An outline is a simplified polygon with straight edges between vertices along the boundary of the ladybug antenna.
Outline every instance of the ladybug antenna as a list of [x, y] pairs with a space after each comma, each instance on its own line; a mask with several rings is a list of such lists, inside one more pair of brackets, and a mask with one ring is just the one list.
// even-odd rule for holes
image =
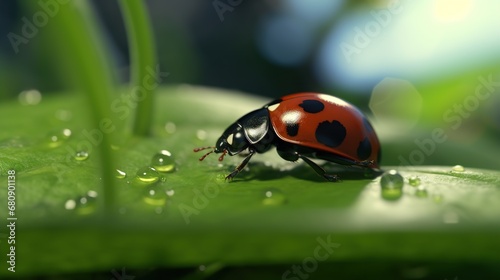
[[218, 160], [221, 161], [223, 161], [224, 156], [229, 152], [225, 149], [224, 149], [222, 154], [219, 158]]
[[202, 147], [193, 149], [194, 152], [198, 152], [206, 149], [211, 149], [213, 150], [207, 153], [201, 157], [200, 156], [199, 161], [203, 161], [208, 155], [214, 152], [215, 147], [213, 146], [210, 146], [206, 147]]

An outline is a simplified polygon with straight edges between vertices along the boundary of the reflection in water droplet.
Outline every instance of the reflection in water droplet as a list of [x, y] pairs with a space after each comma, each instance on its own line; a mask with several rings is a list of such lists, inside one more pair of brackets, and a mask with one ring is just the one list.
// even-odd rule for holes
[[74, 157], [76, 161], [77, 160], [79, 161], [83, 161], [87, 159], [88, 159], [89, 155], [88, 152], [84, 151], [80, 151], [76, 153]]
[[408, 181], [410, 185], [416, 187], [420, 185], [421, 181], [421, 179], [417, 176], [411, 176]]
[[286, 203], [286, 198], [284, 194], [281, 190], [273, 188], [269, 188], [264, 191], [263, 196], [262, 203], [265, 205], [281, 205]]
[[428, 197], [428, 193], [426, 188], [422, 186], [419, 186], [416, 191], [415, 194], [418, 197], [422, 198], [426, 198]]
[[384, 199], [389, 200], [395, 200], [399, 199], [402, 195], [402, 190], [404, 183], [404, 178], [395, 170], [390, 170], [384, 173], [381, 178], [380, 182], [381, 188], [381, 194]]
[[23, 105], [36, 105], [40, 103], [42, 99], [42, 95], [41, 94], [38, 90], [34, 89], [32, 89], [30, 90], [22, 91], [18, 96], [18, 98], [19, 102]]
[[166, 193], [158, 186], [160, 185], [153, 185], [148, 187], [144, 190], [143, 199], [147, 204], [155, 206], [163, 206], [165, 203], [167, 198]]
[[115, 177], [119, 179], [121, 179], [125, 178], [127, 174], [125, 174], [127, 173], [121, 170], [117, 169], [115, 171]]
[[167, 133], [171, 134], [175, 133], [176, 129], [176, 127], [175, 123], [171, 122], [167, 122], [165, 125], [165, 129]]
[[161, 172], [170, 172], [174, 171], [175, 167], [175, 163], [172, 155], [169, 151], [165, 150], [163, 150], [158, 153], [154, 155], [151, 161], [151, 165], [158, 171]]
[[58, 147], [63, 144], [66, 140], [68, 140], [72, 133], [70, 129], [62, 129], [64, 130], [56, 131], [49, 133], [48, 138], [48, 146], [52, 148]]
[[137, 172], [137, 177], [141, 182], [148, 183], [153, 183], [158, 181], [160, 176], [159, 175], [157, 171], [153, 168], [149, 166], [141, 168]]
[[452, 167], [451, 171], [454, 172], [460, 173], [465, 171], [465, 168], [461, 165], [456, 165]]

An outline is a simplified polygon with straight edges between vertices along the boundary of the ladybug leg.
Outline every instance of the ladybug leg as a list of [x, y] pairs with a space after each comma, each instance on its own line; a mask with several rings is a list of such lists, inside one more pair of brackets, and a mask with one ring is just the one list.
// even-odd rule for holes
[[227, 179], [231, 180], [246, 166], [253, 155], [254, 155], [255, 151], [251, 150], [250, 149], [249, 153], [244, 159], [230, 174], [225, 177], [226, 181]]
[[278, 145], [277, 147], [277, 151], [280, 156], [284, 159], [288, 161], [295, 161], [299, 159], [299, 158], [303, 160], [305, 162], [319, 175], [327, 180], [332, 182], [336, 182], [339, 181], [339, 177], [337, 175], [327, 174], [326, 171], [314, 162], [305, 156], [302, 155], [295, 151], [290, 147], [286, 145]]
[[331, 182], [336, 182], [340, 180], [338, 176], [336, 175], [326, 173], [326, 171], [314, 162], [308, 158], [299, 154], [297, 155], [312, 168], [313, 168], [316, 173], [321, 176], [327, 180]]

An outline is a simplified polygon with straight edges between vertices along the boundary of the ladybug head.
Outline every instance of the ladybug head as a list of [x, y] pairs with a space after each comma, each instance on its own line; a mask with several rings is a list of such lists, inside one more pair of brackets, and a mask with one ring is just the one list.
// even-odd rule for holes
[[226, 129], [226, 130], [217, 141], [215, 146], [205, 147], [193, 149], [196, 152], [207, 149], [211, 149], [213, 150], [202, 156], [199, 160], [202, 161], [205, 157], [214, 152], [217, 153], [221, 153], [223, 154], [219, 157], [219, 161], [222, 161], [225, 155], [228, 154], [232, 156], [237, 154], [241, 152], [246, 149], [249, 145], [249, 143], [245, 136], [243, 129], [238, 123], [235, 123]]

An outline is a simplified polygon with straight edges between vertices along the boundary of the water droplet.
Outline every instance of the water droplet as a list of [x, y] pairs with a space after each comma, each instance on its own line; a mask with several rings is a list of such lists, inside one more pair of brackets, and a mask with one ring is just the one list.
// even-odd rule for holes
[[76, 201], [72, 199], [70, 199], [65, 202], [65, 209], [70, 210], [74, 210], [76, 206]]
[[164, 209], [163, 207], [156, 207], [155, 209], [155, 213], [158, 214], [162, 214]]
[[264, 191], [262, 203], [265, 205], [281, 205], [286, 203], [286, 198], [284, 194], [281, 190], [273, 188], [270, 188]]
[[166, 191], [167, 196], [172, 197], [175, 193], [176, 192], [172, 189]]
[[65, 209], [69, 210], [73, 210], [77, 213], [81, 215], [86, 215], [92, 213], [96, 210], [96, 206], [97, 192], [91, 190], [86, 193], [86, 195], [80, 197], [75, 200], [71, 199], [66, 201], [65, 205]]
[[119, 179], [121, 179], [125, 178], [127, 174], [125, 174], [127, 173], [121, 170], [117, 169], [115, 171], [115, 177]]
[[158, 153], [154, 155], [151, 161], [151, 164], [157, 171], [162, 172], [171, 172], [175, 170], [175, 163], [173, 157], [170, 152], [166, 150], [163, 150]]
[[79, 161], [83, 161], [87, 159], [88, 159], [89, 155], [88, 152], [84, 151], [80, 151], [76, 153], [74, 157], [75, 159], [75, 160]]
[[422, 198], [426, 198], [428, 197], [428, 193], [426, 188], [422, 186], [418, 186], [418, 187], [415, 193], [416, 196]]
[[175, 133], [176, 129], [176, 127], [175, 123], [171, 122], [167, 122], [165, 125], [165, 129], [167, 133], [171, 134]]
[[410, 185], [416, 187], [420, 185], [421, 181], [421, 179], [417, 176], [410, 176], [408, 180]]
[[404, 178], [395, 170], [390, 170], [384, 173], [381, 178], [380, 182], [381, 188], [381, 194], [384, 199], [391, 200], [395, 200], [399, 199], [402, 195], [402, 190], [404, 183]]
[[454, 172], [460, 173], [465, 171], [465, 168], [461, 165], [456, 165], [452, 167], [451, 171]]
[[48, 137], [49, 141], [48, 143], [49, 147], [53, 148], [58, 147], [63, 144], [66, 140], [68, 140], [72, 133], [70, 129], [62, 129], [62, 130], [49, 133]]
[[207, 132], [204, 130], [198, 130], [196, 134], [196, 137], [200, 140], [206, 140], [207, 138]]
[[153, 183], [158, 181], [160, 176], [157, 171], [152, 167], [148, 166], [142, 168], [137, 171], [137, 177], [141, 182], [148, 183]]
[[157, 185], [153, 185], [145, 189], [144, 192], [143, 200], [148, 204], [155, 206], [162, 206], [165, 204], [167, 197], [164, 191]]
[[18, 96], [18, 98], [19, 102], [23, 105], [36, 105], [40, 103], [42, 99], [42, 95], [41, 94], [38, 90], [34, 89], [32, 89], [30, 90], [22, 91]]
[[198, 267], [199, 271], [203, 271], [202, 272], [206, 270], [206, 266], [205, 265], [201, 265]]

